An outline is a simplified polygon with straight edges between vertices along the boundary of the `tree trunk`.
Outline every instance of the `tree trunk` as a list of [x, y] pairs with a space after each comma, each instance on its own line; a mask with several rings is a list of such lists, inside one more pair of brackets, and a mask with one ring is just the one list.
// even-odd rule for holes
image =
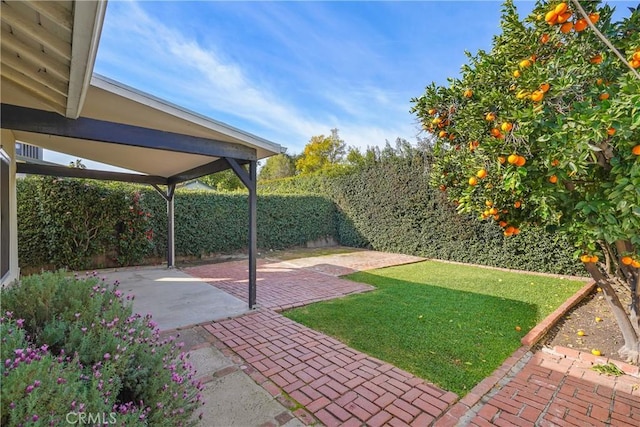
[[640, 337], [633, 325], [629, 316], [626, 312], [619, 298], [612, 285], [613, 280], [606, 277], [598, 268], [594, 263], [586, 263], [585, 266], [588, 271], [597, 284], [602, 290], [605, 298], [617, 322], [626, 344], [618, 350], [619, 355], [627, 362], [637, 364], [640, 360]]

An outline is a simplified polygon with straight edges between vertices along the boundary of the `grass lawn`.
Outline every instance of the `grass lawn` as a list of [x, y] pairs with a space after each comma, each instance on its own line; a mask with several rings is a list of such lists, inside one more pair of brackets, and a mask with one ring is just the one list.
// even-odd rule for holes
[[496, 369], [520, 344], [521, 337], [583, 286], [584, 282], [535, 275], [522, 274], [432, 261], [350, 274], [344, 278], [376, 286], [374, 291], [311, 305], [286, 312], [284, 316], [334, 337], [356, 349], [390, 363], [462, 396]]

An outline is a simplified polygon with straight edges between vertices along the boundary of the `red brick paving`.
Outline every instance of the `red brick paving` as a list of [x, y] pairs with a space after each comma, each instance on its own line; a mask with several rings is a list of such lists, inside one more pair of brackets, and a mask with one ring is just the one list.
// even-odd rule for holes
[[[524, 347], [517, 352], [525, 359], [531, 357], [518, 372], [498, 378], [498, 383], [490, 390], [473, 391], [450, 409], [448, 413], [436, 422], [436, 426], [459, 425], [486, 426], [490, 425], [509, 426], [640, 426], [640, 376], [638, 367], [624, 363], [560, 347], [553, 350], [544, 349], [532, 354]], [[591, 369], [595, 364], [605, 364], [610, 362], [618, 365], [626, 374], [618, 377], [601, 374]], [[511, 361], [507, 366], [516, 364]]]
[[330, 337], [305, 327], [270, 310], [264, 309], [235, 319], [231, 319], [203, 326], [207, 330], [244, 360], [251, 368], [249, 374], [273, 394], [280, 388], [326, 426], [357, 425], [426, 425], [445, 412], [447, 408], [457, 400], [457, 395], [443, 390], [387, 363], [361, 353]]
[[[258, 260], [257, 267], [257, 302], [259, 306], [273, 309], [279, 311], [310, 304], [316, 302], [335, 298], [355, 293], [370, 291], [373, 287], [368, 285], [341, 279], [332, 275], [290, 265], [285, 262], [277, 262], [265, 260]], [[185, 268], [186, 273], [203, 279], [220, 289], [242, 300], [247, 300], [248, 272], [247, 260], [230, 262]]]

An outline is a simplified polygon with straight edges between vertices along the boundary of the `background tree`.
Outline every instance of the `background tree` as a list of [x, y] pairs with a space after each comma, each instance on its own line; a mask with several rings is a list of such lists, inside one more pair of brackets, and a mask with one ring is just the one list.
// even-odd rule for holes
[[422, 96], [412, 100], [413, 108], [435, 145], [432, 179], [458, 206], [458, 212], [476, 214], [479, 220], [494, 221], [503, 227], [507, 239], [532, 223], [565, 233], [576, 245], [576, 254], [603, 292], [626, 341], [619, 353], [629, 361], [638, 362], [640, 351], [640, 287], [638, 282], [640, 274], [640, 76], [634, 68], [640, 67], [640, 12], [636, 8], [621, 22], [611, 22], [612, 8], [593, 2], [538, 2], [532, 14], [522, 21], [510, 0], [504, 4], [500, 35], [495, 37], [492, 50], [469, 56], [469, 63], [463, 66], [461, 79], [449, 79], [448, 86], [429, 85]]
[[279, 179], [294, 176], [295, 174], [295, 162], [292, 157], [284, 153], [267, 158], [265, 165], [261, 169], [259, 173], [259, 179], [264, 180]]
[[239, 178], [237, 176], [231, 169], [228, 169], [214, 174], [208, 175], [198, 178], [201, 182], [219, 191], [232, 191], [245, 190], [246, 188]]
[[331, 129], [332, 134], [328, 137], [323, 135], [313, 136], [305, 147], [302, 154], [295, 164], [296, 170], [303, 174], [309, 174], [328, 169], [340, 164], [343, 160], [346, 152], [346, 145], [344, 141], [339, 138], [338, 129]]

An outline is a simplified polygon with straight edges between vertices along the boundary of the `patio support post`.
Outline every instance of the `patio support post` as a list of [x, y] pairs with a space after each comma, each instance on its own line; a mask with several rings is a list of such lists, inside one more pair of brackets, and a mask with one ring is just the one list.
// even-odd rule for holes
[[249, 308], [253, 309], [256, 303], [256, 280], [257, 262], [256, 263], [257, 250], [257, 161], [254, 160], [248, 161], [249, 169], [248, 173], [234, 158], [225, 158], [233, 170], [247, 188], [249, 192], [249, 257], [249, 284], [248, 288], [249, 298]]
[[166, 194], [157, 184], [151, 184], [156, 191], [163, 197], [167, 203], [167, 225], [168, 223], [167, 232], [167, 268], [175, 268], [175, 245], [174, 222], [175, 213], [174, 212], [174, 194], [176, 185], [174, 182], [167, 185]]
[[254, 160], [249, 163], [250, 180], [252, 184], [249, 188], [249, 307], [251, 310], [256, 303], [256, 275], [257, 267], [256, 263], [257, 247], [257, 187], [256, 183], [257, 179], [257, 161]]
[[174, 220], [175, 216], [174, 207], [174, 200], [175, 184], [169, 184], [167, 187], [166, 199], [167, 201], [167, 222], [168, 226], [167, 233], [167, 268], [175, 268], [175, 235]]

